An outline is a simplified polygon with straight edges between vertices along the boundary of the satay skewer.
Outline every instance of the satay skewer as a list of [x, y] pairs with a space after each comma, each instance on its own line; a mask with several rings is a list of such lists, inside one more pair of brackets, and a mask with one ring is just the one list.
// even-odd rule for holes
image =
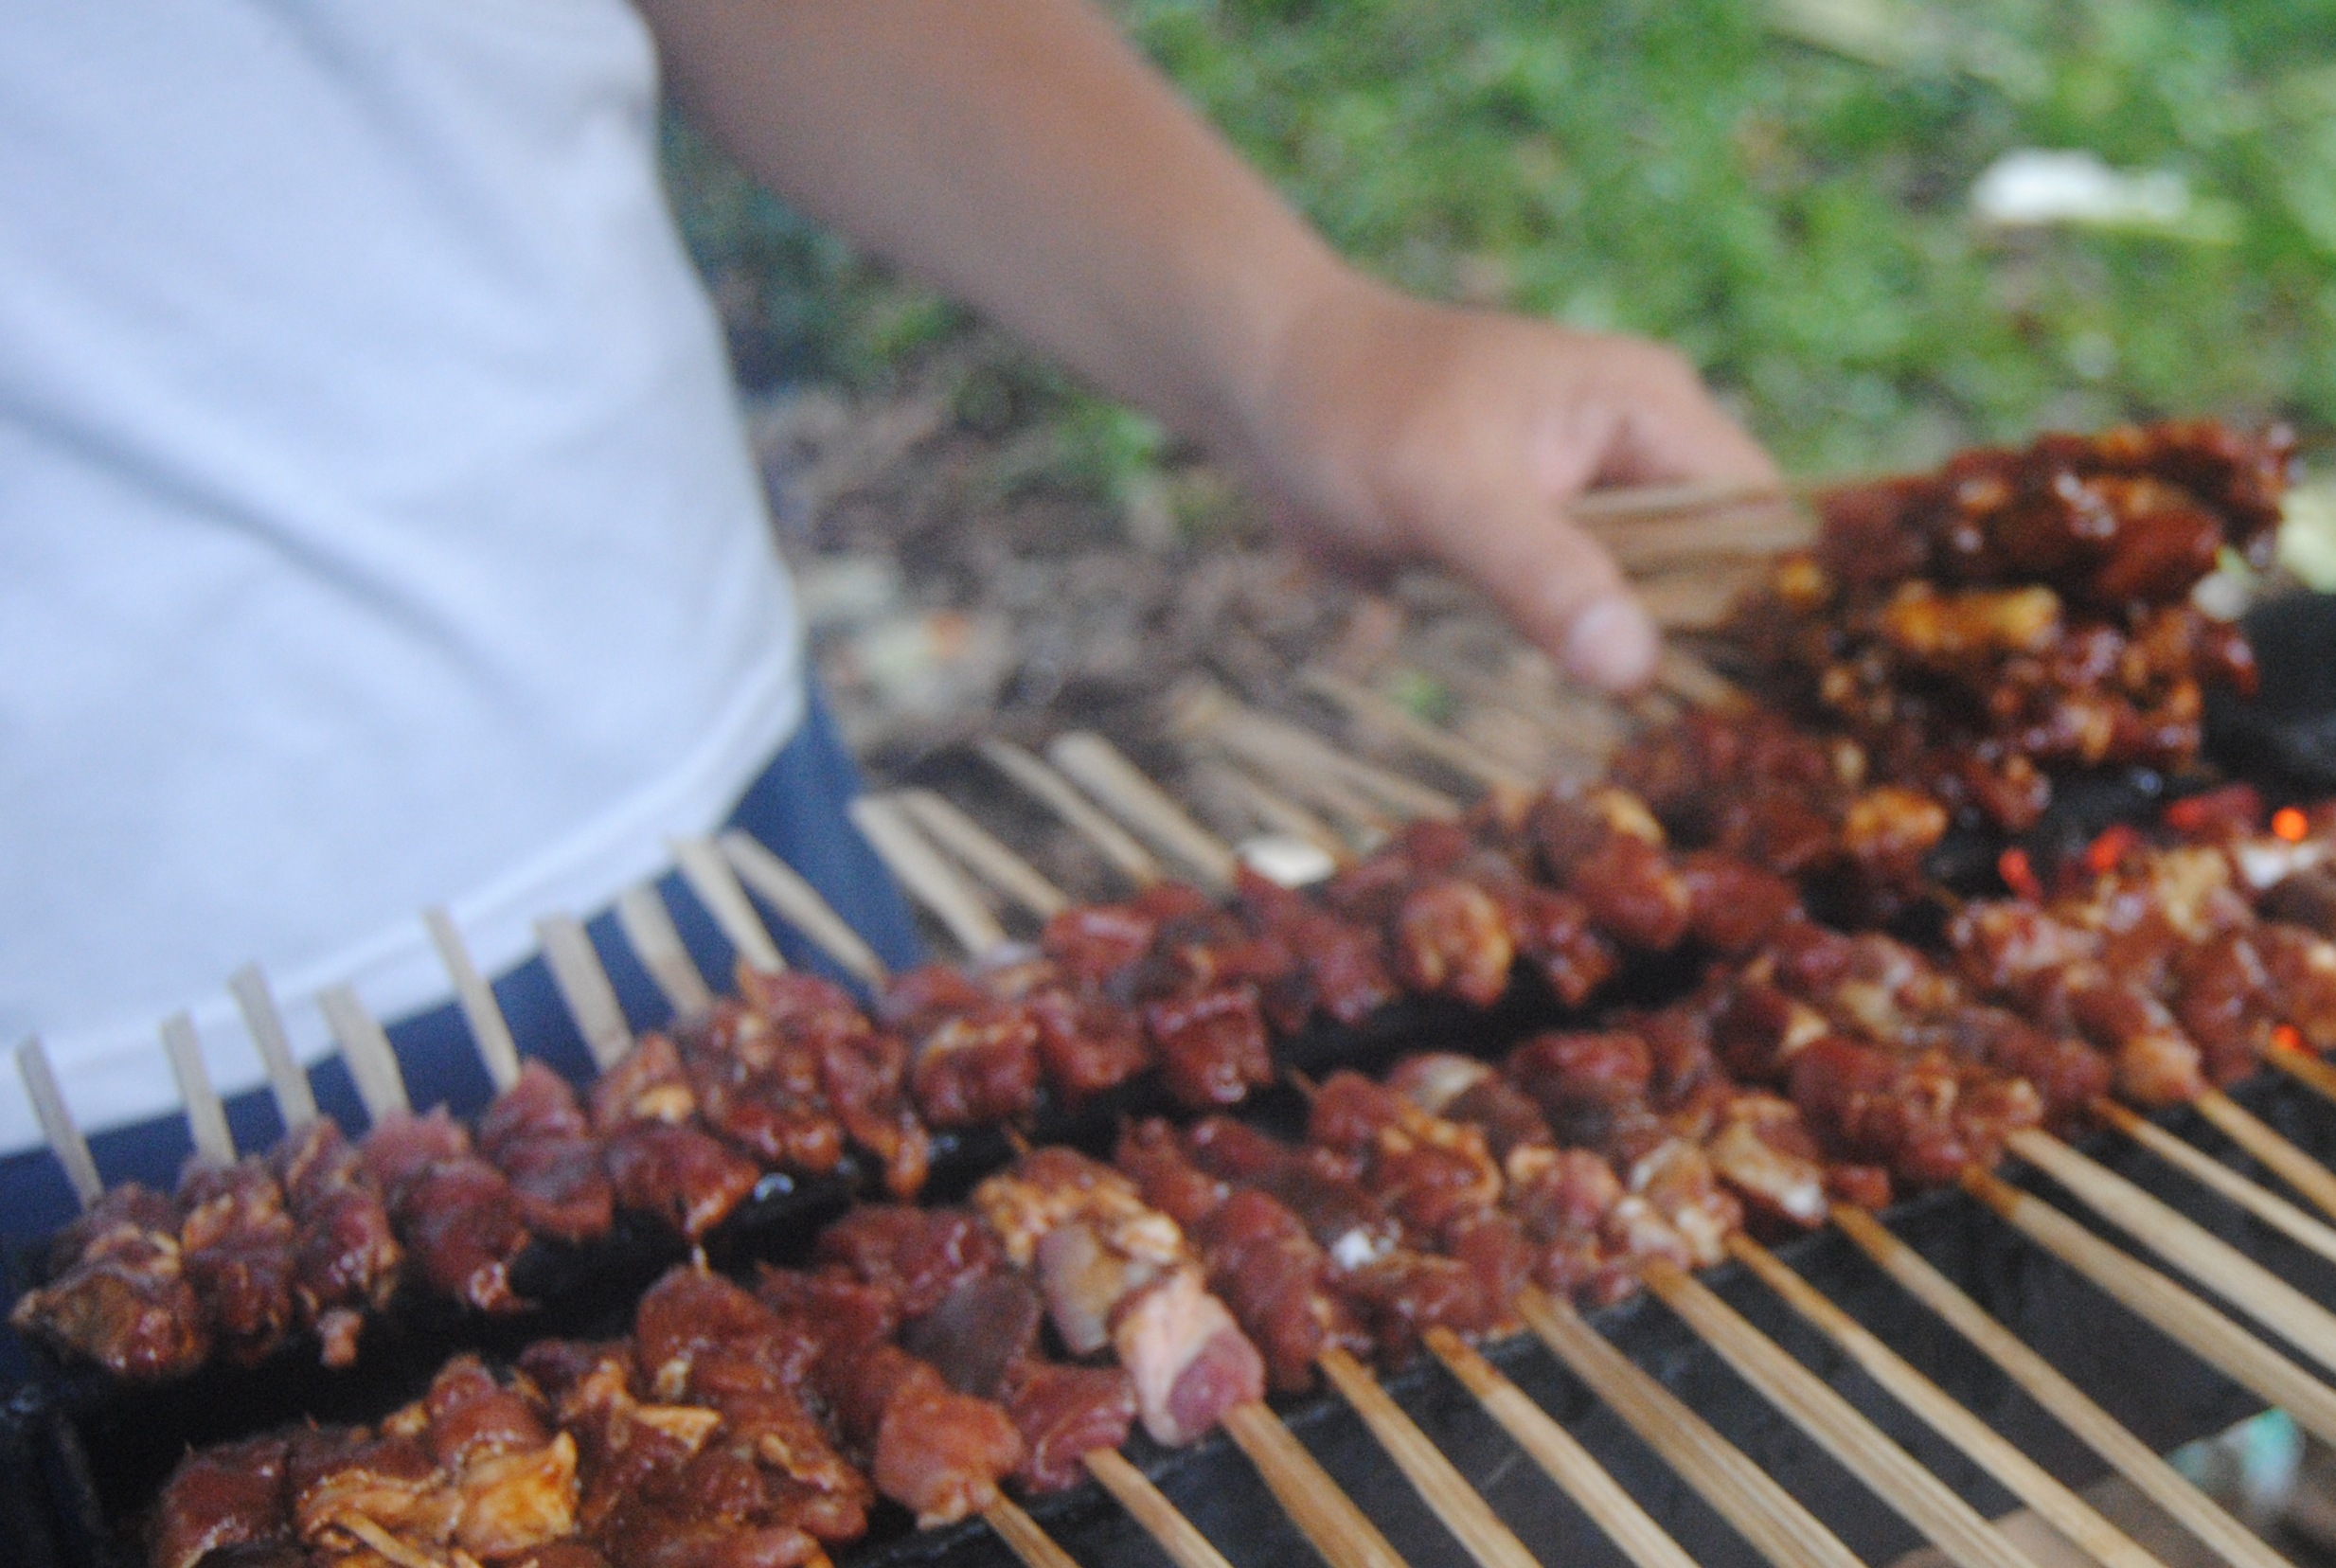
[[[2336, 1173], [2216, 1089], [2207, 1089], [2190, 1102], [2209, 1123], [2332, 1216], [2336, 1214]], [[2220, 1194], [2238, 1203], [2317, 1251], [2327, 1238], [2324, 1226], [2308, 1230], [2294, 1222], [2307, 1219], [2284, 1200], [2226, 1167], [2206, 1167], [2202, 1153], [2191, 1158], [2181, 1152], [2189, 1147], [2127, 1111], [2104, 1112], [2103, 1118], [2112, 1128]], [[2309, 1066], [2295, 1066], [2300, 1051], [2282, 1055], [2276, 1045], [2264, 1057], [2306, 1082], [2312, 1080]], [[2166, 1233], [2147, 1228], [2135, 1233], [2155, 1247]], [[2257, 1268], [2252, 1275], [2234, 1270], [2253, 1285], [2272, 1277]], [[2323, 1067], [2332, 1097], [2336, 1097], [2336, 1070]], [[1694, 696], [1697, 705], [1715, 705], [1706, 693]], [[2058, 1150], [2066, 1158], [2082, 1159], [2060, 1144]], [[2139, 1197], [2139, 1191], [2126, 1183], [2124, 1197]], [[2336, 1317], [2330, 1317], [2321, 1329], [2336, 1331]], [[2096, 1182], [2077, 1194], [2104, 1190]], [[2292, 1302], [2283, 1299], [2280, 1310], [2291, 1313]], [[1675, 650], [1667, 650], [1666, 658], [1686, 659]], [[2204, 1234], [2192, 1224], [2188, 1233]], [[2041, 1140], [2044, 1133], [2024, 1134]]]
[[[1116, 1496], [1179, 1568], [1230, 1568], [1223, 1559], [1150, 1482], [1115, 1452], [1084, 1456], [1088, 1469]], [[984, 1510], [984, 1518], [1027, 1568], [1079, 1568], [1075, 1561], [1016, 1502], [1001, 1496]], [[806, 881], [786, 868], [801, 886], [793, 897], [799, 928], [809, 932], [848, 927]], [[588, 967], [589, 978], [575, 993], [562, 987], [563, 1001], [573, 1004], [575, 994], [605, 990], [613, 998], [615, 992], [589, 944], [572, 956], [579, 967]], [[742, 953], [756, 944], [741, 931], [732, 937]], [[763, 943], [773, 940], [766, 927], [761, 934]]]
[[1909, 1293], [1945, 1320], [2032, 1398], [2185, 1528], [2237, 1568], [2292, 1568], [2286, 1560], [2143, 1442], [2042, 1356], [2007, 1329], [1868, 1211], [1836, 1204], [1831, 1212], [1834, 1224]]
[[2209, 1155], [2132, 1111], [2113, 1101], [2103, 1101], [2094, 1109], [2111, 1127], [2200, 1184], [2288, 1236], [2289, 1239], [2336, 1263], [2336, 1230], [2282, 1198], [2241, 1176]]
[[1990, 1428], [1762, 1245], [1739, 1232], [1727, 1238], [1728, 1251], [1787, 1302], [1800, 1317], [1821, 1331], [1892, 1396], [1963, 1452], [2060, 1534], [2108, 1568], [2166, 1568], [2163, 1564], [2027, 1455]]
[[[2274, 1313], [2281, 1325], [2303, 1325], [2306, 1332], [2310, 1333], [2317, 1326], [2314, 1320], [2327, 1316], [2322, 1310], [2301, 1298], [2299, 1293], [2254, 1265], [2248, 1265], [2255, 1273], [2249, 1275], [2245, 1270], [2230, 1271], [2240, 1275], [2247, 1292], [2245, 1298], [2251, 1303], [2267, 1297], [2274, 1304], [2268, 1310]], [[2092, 1162], [2085, 1161], [2056, 1140], [2046, 1138], [2042, 1134], [2028, 1134], [2033, 1148], [2040, 1155], [2064, 1169], [2078, 1170], [2080, 1167], [2070, 1162], [2081, 1162], [2082, 1166], [2090, 1167]], [[2084, 1182], [2079, 1192], [2079, 1196], [2088, 1196], [2095, 1193], [2113, 1192], [2111, 1187], [2098, 1181]], [[2082, 1271], [2093, 1261], [2087, 1255], [2079, 1254], [2063, 1254], [2066, 1260]], [[2270, 1281], [2271, 1288], [2267, 1291], [2258, 1288], [2259, 1282], [2255, 1275]], [[2267, 1355], [2276, 1355], [2256, 1341], [2255, 1347]], [[1942, 1519], [1938, 1522], [1950, 1528], [1953, 1527], [1953, 1521]], [[2191, 1231], [2203, 1235], [2202, 1230], [2185, 1221]], [[2243, 1335], [2244, 1331], [2230, 1326], [2234, 1332]], [[1917, 1498], [1917, 1506], [1928, 1506]], [[2110, 1177], [2109, 1182], [2113, 1184], [2118, 1179]], [[2101, 1170], [2100, 1175], [2106, 1177], [2110, 1174]], [[2093, 1170], [2098, 1170], [2098, 1167], [2092, 1167]], [[2109, 1201], [2115, 1201], [2115, 1194]], [[2232, 1256], [2239, 1256], [2233, 1252]]]
[[563, 1003], [576, 1023], [597, 1069], [604, 1074], [624, 1059], [634, 1043], [633, 1034], [614, 987], [582, 922], [563, 915], [540, 918], [534, 927], [544, 960]]
[[72, 1115], [44, 1045], [37, 1034], [22, 1041], [15, 1053], [19, 1073], [47, 1144], [62, 1168], [79, 1205], [85, 1210], [102, 1195], [103, 1184], [85, 1137]]
[[227, 982], [256, 1045], [287, 1134], [296, 1132], [317, 1120], [320, 1114], [310, 1080], [294, 1055], [284, 1023], [263, 971], [256, 962], [240, 969]]
[[789, 968], [771, 932], [763, 922], [722, 851], [710, 839], [688, 837], [669, 840], [669, 848], [687, 886], [709, 914], [740, 960], [766, 973], [784, 973]]
[[[1404, 1412], [1385, 1395], [1368, 1370], [1341, 1351], [1324, 1357], [1321, 1371], [1353, 1407], [1436, 1514], [1483, 1568], [1532, 1568], [1536, 1560]], [[1250, 1457], [1294, 1522], [1327, 1554], [1343, 1553], [1342, 1568], [1383, 1568], [1391, 1549], [1264, 1407], [1239, 1407], [1225, 1417], [1226, 1430]], [[928, 903], [953, 907], [978, 902], [954, 871], [905, 819], [881, 801], [864, 800], [859, 806], [873, 807], [880, 829], [867, 836], [896, 870], [913, 867], [912, 892]], [[984, 935], [977, 922], [973, 930], [957, 935], [961, 947], [969, 935], [979, 940]], [[977, 960], [985, 949], [971, 949]]]
[[490, 987], [471, 955], [465, 942], [447, 911], [434, 906], [423, 913], [422, 919], [442, 963], [455, 984], [457, 1004], [496, 1094], [510, 1089], [520, 1079], [521, 1064], [517, 1045]]
[[2237, 1382], [2290, 1414], [2302, 1426], [2326, 1441], [2336, 1442], [2336, 1390], [2183, 1287], [2082, 1226], [2048, 1203], [1974, 1167], [1963, 1172], [1962, 1186], [2029, 1239]]
[[929, 789], [906, 789], [889, 796], [927, 837], [990, 886], [1017, 902], [1042, 921], [1072, 907], [1072, 900], [1020, 855], [942, 795]]
[[223, 1108], [205, 1064], [201, 1045], [191, 1017], [183, 1011], [167, 1018], [160, 1026], [161, 1037], [189, 1125], [196, 1156], [221, 1167], [234, 1164], [237, 1154]]
[[620, 930], [676, 1016], [688, 1017], [712, 1007], [714, 997], [683, 941], [659, 891], [651, 882], [631, 887], [616, 900], [615, 910]]
[[2006, 1148], [2079, 1198], [2087, 1205], [2214, 1292], [2244, 1310], [2326, 1368], [2336, 1372], [2336, 1315], [2187, 1217], [2048, 1134], [2031, 1130], [2013, 1133]]

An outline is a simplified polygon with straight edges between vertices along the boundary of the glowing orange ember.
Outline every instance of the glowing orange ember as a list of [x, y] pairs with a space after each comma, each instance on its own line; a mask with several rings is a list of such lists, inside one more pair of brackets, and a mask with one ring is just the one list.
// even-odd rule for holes
[[2299, 1051], [2303, 1049], [2303, 1038], [2300, 1030], [2291, 1025], [2282, 1024], [2274, 1026], [2271, 1032], [2272, 1045], [2276, 1049], [2291, 1051]]
[[2008, 889], [2021, 898], [2039, 901], [2043, 896], [2042, 886], [2036, 875], [2029, 856], [2024, 849], [2015, 846], [2004, 850], [1997, 863], [1999, 876]]
[[2280, 808], [2271, 818], [2271, 829], [2275, 836], [2289, 843], [2300, 843], [2306, 838], [2309, 829], [2308, 819], [2301, 810], [2291, 806]]
[[2095, 874], [2105, 874], [2113, 869], [2139, 838], [2137, 830], [2129, 825], [2119, 824], [2111, 827], [2095, 839], [2088, 847], [2084, 857], [2087, 867]]

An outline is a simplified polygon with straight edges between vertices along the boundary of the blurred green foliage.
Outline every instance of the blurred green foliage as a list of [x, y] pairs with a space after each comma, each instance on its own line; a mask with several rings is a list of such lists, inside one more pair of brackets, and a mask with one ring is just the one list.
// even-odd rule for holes
[[[2317, 432], [2336, 428], [2336, 0], [1974, 0], [1963, 5], [1891, 0], [1115, 0], [1130, 32], [1348, 257], [1410, 289], [1671, 339], [1688, 352], [1792, 468], [1814, 472], [1930, 461], [1956, 444], [2167, 411], [2291, 417]], [[671, 169], [687, 236], [746, 341], [789, 371], [873, 384], [965, 332], [963, 315], [893, 281], [756, 194], [687, 133], [674, 134]], [[2117, 169], [2175, 170], [2202, 201], [2202, 221], [2176, 231], [1983, 231], [1970, 218], [1968, 191], [1989, 162], [2017, 147], [2093, 150]], [[1157, 437], [1027, 365], [1008, 370], [1027, 416], [1062, 421], [1069, 472], [1102, 485], [1159, 458]]]

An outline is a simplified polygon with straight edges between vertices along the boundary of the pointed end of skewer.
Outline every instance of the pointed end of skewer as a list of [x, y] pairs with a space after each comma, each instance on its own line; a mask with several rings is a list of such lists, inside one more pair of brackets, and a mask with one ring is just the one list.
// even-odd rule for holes
[[70, 1113], [42, 1041], [34, 1035], [19, 1044], [15, 1053], [19, 1071], [47, 1143], [60, 1163], [80, 1206], [86, 1209], [102, 1194], [102, 1183], [85, 1139]]

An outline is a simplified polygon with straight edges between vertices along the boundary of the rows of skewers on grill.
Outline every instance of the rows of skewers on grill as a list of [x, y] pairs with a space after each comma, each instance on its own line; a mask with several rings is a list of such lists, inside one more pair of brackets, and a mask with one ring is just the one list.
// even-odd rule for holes
[[[421, 1402], [370, 1429], [301, 1428], [204, 1452], [181, 1467], [159, 1506], [154, 1568], [221, 1562], [443, 1561], [450, 1546], [484, 1560], [787, 1568], [858, 1535], [880, 1494], [935, 1523], [982, 1509], [1003, 1484], [1041, 1492], [1077, 1481], [1082, 1454], [1119, 1446], [1136, 1419], [1161, 1443], [1192, 1441], [1236, 1403], [1311, 1387], [1328, 1350], [1401, 1362], [1437, 1333], [1476, 1339], [1514, 1329], [1513, 1304], [1528, 1286], [1597, 1303], [1628, 1291], [1650, 1258], [1690, 1268], [1718, 1262], [1733, 1231], [1816, 1224], [1837, 1199], [1870, 1206], [1899, 1181], [1945, 1181], [2043, 1107], [2020, 1080], [1956, 1068], [1951, 1111], [1927, 1127], [1903, 1075], [1939, 1067], [1919, 1048], [1881, 1044], [1902, 1029], [2006, 1032], [2011, 1017], [1958, 999], [1955, 983], [1881, 938], [1842, 938], [1791, 922], [1791, 940], [1718, 976], [1690, 1001], [1613, 1021], [1628, 1028], [1538, 1035], [1498, 1066], [1449, 1054], [1408, 1058], [1382, 1082], [1342, 1072], [1313, 1091], [1305, 1140], [1290, 1144], [1220, 1114], [1181, 1129], [1156, 1117], [1128, 1128], [1111, 1167], [1066, 1149], [1043, 1148], [977, 1187], [968, 1208], [863, 1205], [825, 1231], [810, 1271], [762, 1268], [751, 1289], [686, 1266], [652, 1288], [620, 1345], [538, 1344], [499, 1381], [468, 1357], [448, 1365]], [[1885, 1163], [1828, 1161], [1803, 1118], [1813, 1110], [1823, 1130]], [[1883, 1084], [1827, 1058], [1891, 1059]], [[1798, 1092], [1794, 1098], [1739, 1084], [1730, 1065]]]
[[[21, 1317], [132, 1372], [198, 1354], [206, 1339], [249, 1357], [308, 1321], [337, 1355], [394, 1272], [399, 1235], [431, 1282], [487, 1309], [508, 1306], [508, 1262], [530, 1234], [587, 1236], [617, 1203], [668, 1216], [693, 1237], [720, 1221], [765, 1165], [816, 1171], [855, 1146], [902, 1198], [921, 1176], [922, 1129], [1028, 1114], [1040, 1093], [1089, 1095], [1155, 1061], [1186, 1105], [1227, 1105], [1270, 1078], [1269, 1029], [1366, 1015], [1404, 989], [1490, 1002], [1523, 957], [1566, 1003], [1583, 1003], [1632, 955], [1692, 943], [1724, 961], [1688, 1002], [1530, 1042], [1500, 1074], [1455, 1058], [1409, 1064], [1395, 1099], [1344, 1077], [1325, 1085], [1311, 1151], [1277, 1149], [1237, 1122], [1139, 1129], [1147, 1194], [1183, 1218], [1279, 1387], [1311, 1379], [1311, 1353], [1348, 1335], [1399, 1358], [1426, 1331], [1496, 1332], [1521, 1280], [1596, 1300], [1628, 1289], [1647, 1257], [1710, 1263], [1748, 1202], [1757, 1225], [1813, 1224], [1835, 1197], [1868, 1203], [1990, 1161], [2020, 1127], [2080, 1122], [2112, 1083], [2144, 1104], [2168, 1103], [2243, 1071], [2278, 1030], [2334, 1043], [2336, 960], [2318, 935], [2257, 918], [2251, 896], [2276, 880], [2283, 911], [2307, 913], [2324, 824], [2283, 815], [2289, 837], [2261, 834], [2234, 800], [2188, 813], [2189, 845], [2106, 839], [2071, 887], [1963, 909], [1950, 929], [1963, 985], [1888, 937], [1834, 934], [1799, 913], [1800, 893], [1839, 911], [1881, 912], [1927, 895], [1919, 864], [1954, 810], [1897, 760], [1758, 715], [1697, 718], [1641, 741], [1614, 770], [1646, 798], [1610, 788], [1489, 802], [1461, 824], [1418, 824], [1308, 900], [1245, 877], [1230, 911], [1177, 887], [1058, 918], [1034, 963], [903, 976], [869, 1020], [819, 982], [743, 973], [741, 997], [671, 1037], [651, 1036], [580, 1105], [555, 1077], [532, 1067], [468, 1136], [443, 1115], [385, 1124], [354, 1151], [319, 1123], [278, 1149], [275, 1207], [267, 1161], [190, 1174], [181, 1206], [120, 1188], [61, 1244], [62, 1273]], [[815, 1390], [836, 1437], [899, 1483], [905, 1461], [881, 1457], [885, 1401]], [[284, 1461], [263, 1538], [351, 1545], [350, 1531], [294, 1506], [309, 1461]], [[1030, 1247], [1062, 1346], [1096, 1348], [1094, 1312], [1078, 1331]], [[1121, 1356], [1137, 1380], [1192, 1348], [1139, 1337]], [[744, 1515], [672, 1560], [737, 1561]], [[538, 1425], [571, 1402], [546, 1362], [533, 1405]], [[641, 1363], [615, 1381], [633, 1401], [671, 1392]], [[467, 1460], [441, 1456], [422, 1492], [465, 1485]], [[940, 1396], [894, 1354], [871, 1376]], [[423, 1538], [465, 1512], [441, 1502], [417, 1507]], [[1094, 1432], [1126, 1400], [1091, 1379]], [[926, 1514], [931, 1495], [918, 1481], [886, 1491]], [[1147, 1426], [1176, 1384], [1151, 1378]]]

